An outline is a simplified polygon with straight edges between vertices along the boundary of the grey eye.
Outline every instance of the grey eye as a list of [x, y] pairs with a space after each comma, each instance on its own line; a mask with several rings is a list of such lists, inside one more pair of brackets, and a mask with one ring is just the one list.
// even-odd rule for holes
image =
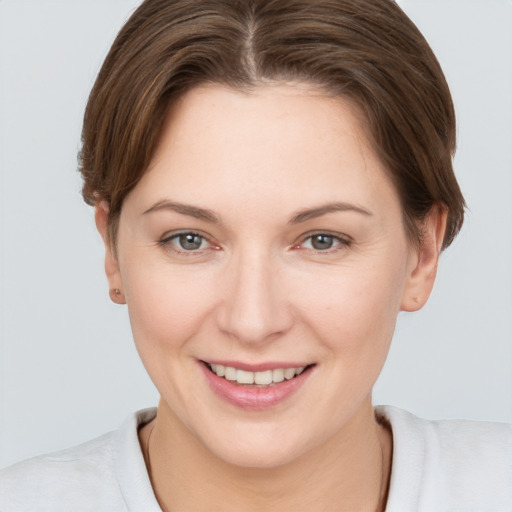
[[204, 239], [199, 235], [192, 233], [185, 233], [177, 236], [178, 240], [179, 246], [183, 249], [187, 251], [191, 251], [200, 249], [203, 243]]
[[333, 236], [321, 234], [311, 236], [311, 246], [316, 250], [326, 250], [330, 249], [334, 246], [335, 240]]

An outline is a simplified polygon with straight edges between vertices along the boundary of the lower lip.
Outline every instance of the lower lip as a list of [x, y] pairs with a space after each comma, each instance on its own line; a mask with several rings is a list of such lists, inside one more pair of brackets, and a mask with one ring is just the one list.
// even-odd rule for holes
[[202, 361], [200, 365], [207, 380], [213, 391], [221, 398], [227, 402], [239, 408], [250, 410], [262, 410], [274, 407], [283, 402], [296, 392], [305, 382], [311, 373], [312, 367], [307, 368], [300, 375], [288, 380], [265, 387], [251, 387], [237, 384], [237, 383], [218, 376], [211, 371]]

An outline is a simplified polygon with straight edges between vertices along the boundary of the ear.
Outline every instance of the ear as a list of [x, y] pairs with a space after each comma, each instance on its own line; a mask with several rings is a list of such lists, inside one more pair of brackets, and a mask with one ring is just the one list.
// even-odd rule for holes
[[410, 312], [419, 310], [425, 305], [433, 288], [436, 276], [440, 252], [442, 249], [446, 227], [448, 210], [441, 205], [434, 205], [427, 215], [421, 227], [421, 240], [418, 248], [411, 252], [411, 260], [410, 267], [402, 299], [401, 310]]
[[105, 270], [110, 290], [109, 294], [112, 301], [118, 304], [126, 304], [123, 291], [121, 275], [119, 265], [117, 259], [113, 242], [110, 238], [108, 227], [108, 223], [109, 207], [107, 201], [101, 201], [95, 205], [95, 218], [96, 226], [103, 240], [105, 248]]

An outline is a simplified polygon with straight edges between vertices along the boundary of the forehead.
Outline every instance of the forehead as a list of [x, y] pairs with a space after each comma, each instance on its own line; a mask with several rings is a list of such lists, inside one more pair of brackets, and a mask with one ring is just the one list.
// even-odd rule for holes
[[348, 200], [355, 202], [375, 203], [385, 187], [393, 197], [394, 192], [383, 165], [369, 143], [362, 115], [353, 102], [347, 99], [331, 98], [306, 84], [263, 86], [249, 92], [241, 92], [215, 85], [200, 87], [188, 92], [173, 105], [166, 120], [156, 152], [148, 169], [136, 189], [143, 201], [155, 200], [155, 196], [168, 194], [177, 200], [190, 200], [216, 207], [216, 196], [220, 202], [228, 200], [230, 204], [254, 202], [255, 197], [273, 200], [284, 207], [295, 208], [298, 202], [315, 204], [319, 202]]

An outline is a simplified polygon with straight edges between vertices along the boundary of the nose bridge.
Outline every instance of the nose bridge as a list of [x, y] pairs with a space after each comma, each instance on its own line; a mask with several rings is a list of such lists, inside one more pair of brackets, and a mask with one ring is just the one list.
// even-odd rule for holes
[[262, 342], [284, 332], [289, 328], [291, 319], [281, 280], [282, 274], [279, 262], [270, 252], [261, 248], [250, 247], [233, 256], [229, 266], [226, 278], [226, 290], [219, 319], [220, 328], [231, 335], [246, 343], [253, 343]]

